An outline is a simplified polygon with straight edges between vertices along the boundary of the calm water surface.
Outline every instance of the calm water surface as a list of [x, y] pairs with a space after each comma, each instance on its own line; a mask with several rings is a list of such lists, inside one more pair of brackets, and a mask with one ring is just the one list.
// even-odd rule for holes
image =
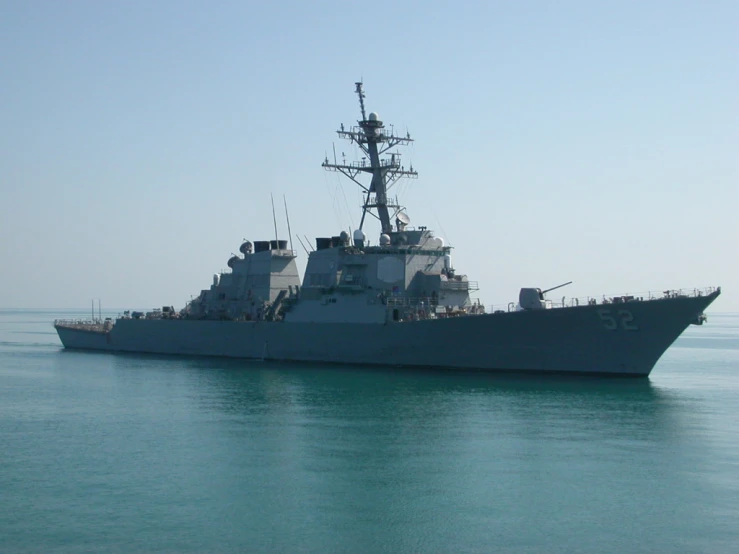
[[739, 552], [739, 314], [713, 314], [705, 327], [691, 327], [660, 361], [650, 379], [577, 378], [407, 371], [62, 351], [50, 321], [73, 313], [0, 310], [0, 551], [7, 552], [564, 552]]

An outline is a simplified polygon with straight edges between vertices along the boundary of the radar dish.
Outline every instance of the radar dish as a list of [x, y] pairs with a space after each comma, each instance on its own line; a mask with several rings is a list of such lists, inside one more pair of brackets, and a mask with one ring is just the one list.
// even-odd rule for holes
[[406, 213], [401, 211], [396, 215], [396, 219], [402, 224], [407, 226], [410, 222], [410, 218]]

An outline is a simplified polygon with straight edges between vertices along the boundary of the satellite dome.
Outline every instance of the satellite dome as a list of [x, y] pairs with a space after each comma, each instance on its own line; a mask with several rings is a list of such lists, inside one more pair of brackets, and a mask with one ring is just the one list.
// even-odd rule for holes
[[379, 117], [377, 113], [375, 112], [371, 112], [368, 117], [369, 121], [379, 121]]
[[233, 269], [236, 264], [240, 259], [238, 256], [232, 256], [228, 261], [228, 266]]
[[389, 245], [391, 241], [391, 239], [389, 235], [384, 233], [380, 235], [380, 245], [385, 246]]
[[357, 229], [353, 232], [353, 236], [354, 240], [359, 240], [363, 241], [367, 238], [365, 234], [361, 229]]
[[340, 234], [340, 240], [343, 242], [341, 243], [345, 243], [349, 241], [349, 235], [346, 231], [342, 231]]

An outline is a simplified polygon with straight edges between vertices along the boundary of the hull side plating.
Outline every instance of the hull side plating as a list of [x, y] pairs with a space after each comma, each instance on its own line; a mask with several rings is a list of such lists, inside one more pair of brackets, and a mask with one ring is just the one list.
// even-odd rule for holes
[[514, 371], [601, 373], [647, 376], [660, 357], [690, 323], [694, 322], [718, 294], [708, 296], [506, 313], [410, 322], [375, 324], [310, 323], [145, 319], [120, 319], [109, 333], [57, 327], [64, 347], [110, 351], [217, 356], [275, 360]]

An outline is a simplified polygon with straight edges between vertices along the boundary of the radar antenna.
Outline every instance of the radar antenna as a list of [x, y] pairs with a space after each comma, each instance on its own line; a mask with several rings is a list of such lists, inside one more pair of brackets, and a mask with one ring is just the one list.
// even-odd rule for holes
[[[389, 208], [393, 209], [396, 215], [402, 207], [397, 204], [397, 199], [388, 199], [387, 192], [401, 177], [417, 178], [418, 174], [411, 165], [407, 171], [400, 163], [400, 154], [396, 152], [391, 153], [390, 157], [381, 160], [380, 156], [396, 146], [410, 144], [413, 140], [408, 132], [405, 137], [396, 136], [393, 130], [387, 131], [379, 116], [373, 112], [366, 114], [364, 101], [365, 95], [362, 82], [356, 82], [355, 92], [358, 96], [362, 118], [357, 125], [348, 129], [342, 124], [337, 133], [339, 137], [354, 143], [362, 150], [366, 158], [358, 162], [347, 162], [343, 159], [340, 165], [334, 158], [334, 163], [330, 163], [327, 156], [322, 165], [327, 170], [340, 172], [356, 184], [366, 193], [359, 229], [363, 228], [366, 214], [369, 213], [380, 220], [382, 233], [389, 233], [393, 231]], [[371, 183], [367, 186], [360, 181], [359, 175], [364, 173], [371, 174]], [[371, 212], [372, 208], [377, 211], [377, 215]]]
[[[363, 120], [366, 120], [364, 101], [365, 95], [363, 89], [363, 84], [361, 81], [355, 83], [356, 87], [355, 92], [357, 93], [359, 100], [362, 117]], [[342, 131], [343, 129], [343, 123], [342, 125]]]

